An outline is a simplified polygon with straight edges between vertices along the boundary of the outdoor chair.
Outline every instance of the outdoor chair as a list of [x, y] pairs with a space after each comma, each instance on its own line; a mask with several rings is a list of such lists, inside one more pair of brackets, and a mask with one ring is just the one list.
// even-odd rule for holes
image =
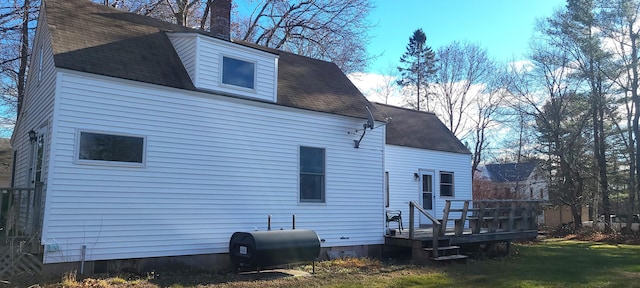
[[402, 233], [403, 227], [402, 221], [401, 210], [386, 210], [386, 227], [389, 228], [389, 222], [397, 222], [400, 233]]

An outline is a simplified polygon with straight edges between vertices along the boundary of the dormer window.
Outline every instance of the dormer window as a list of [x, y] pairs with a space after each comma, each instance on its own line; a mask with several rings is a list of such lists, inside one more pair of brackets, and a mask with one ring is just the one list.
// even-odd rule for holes
[[222, 75], [222, 83], [224, 84], [236, 86], [244, 88], [253, 89], [255, 88], [255, 63], [225, 56], [223, 56]]

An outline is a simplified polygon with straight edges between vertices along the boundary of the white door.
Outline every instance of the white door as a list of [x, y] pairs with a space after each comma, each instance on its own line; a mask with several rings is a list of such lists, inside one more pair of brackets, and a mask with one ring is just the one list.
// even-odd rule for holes
[[[436, 217], [435, 212], [434, 214], [435, 208], [434, 181], [434, 171], [420, 171], [420, 189], [419, 194], [420, 204], [428, 213], [434, 217]], [[419, 222], [421, 226], [426, 225], [431, 225], [433, 222], [421, 213], [420, 213], [420, 218]]]

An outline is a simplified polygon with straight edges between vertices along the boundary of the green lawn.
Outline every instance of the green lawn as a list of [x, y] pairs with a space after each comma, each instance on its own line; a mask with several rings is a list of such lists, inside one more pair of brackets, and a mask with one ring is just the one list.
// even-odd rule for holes
[[[329, 261], [318, 263], [316, 269], [316, 275], [309, 277], [294, 277], [266, 280], [256, 280], [251, 277], [231, 275], [210, 275], [194, 274], [162, 275], [155, 279], [138, 279], [134, 282], [126, 279], [114, 278], [88, 279], [84, 281], [85, 287], [252, 287], [260, 288], [281, 287], [640, 287], [640, 246], [624, 245], [614, 245], [592, 242], [557, 240], [549, 240], [531, 245], [513, 245], [512, 255], [503, 258], [484, 260], [470, 260], [465, 264], [448, 264], [436, 266], [417, 266], [406, 264], [382, 263], [376, 260], [361, 260]], [[63, 283], [50, 284], [44, 287], [83, 287], [83, 281], [67, 281]], [[309, 265], [300, 269], [310, 269]]]
[[559, 240], [551, 240], [532, 245], [516, 246], [517, 250], [512, 256], [504, 259], [487, 261], [468, 265], [459, 265], [447, 267], [441, 270], [452, 280], [452, 286], [465, 287], [601, 287], [640, 287], [640, 246], [624, 245], [612, 245], [601, 243]]

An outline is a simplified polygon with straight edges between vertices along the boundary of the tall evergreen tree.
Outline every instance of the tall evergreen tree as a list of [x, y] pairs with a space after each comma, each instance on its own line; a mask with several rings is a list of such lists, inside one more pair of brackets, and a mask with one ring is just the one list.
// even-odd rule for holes
[[[426, 43], [426, 36], [422, 29], [417, 29], [410, 38], [405, 52], [400, 59], [401, 66], [398, 66], [398, 69], [401, 74], [401, 79], [396, 82], [403, 87], [414, 86], [417, 92], [415, 110], [420, 110], [421, 89], [428, 88], [428, 82], [436, 70], [435, 67], [435, 54], [431, 48]], [[427, 99], [425, 110], [429, 110], [429, 105], [428, 98], [425, 93], [425, 99]]]

